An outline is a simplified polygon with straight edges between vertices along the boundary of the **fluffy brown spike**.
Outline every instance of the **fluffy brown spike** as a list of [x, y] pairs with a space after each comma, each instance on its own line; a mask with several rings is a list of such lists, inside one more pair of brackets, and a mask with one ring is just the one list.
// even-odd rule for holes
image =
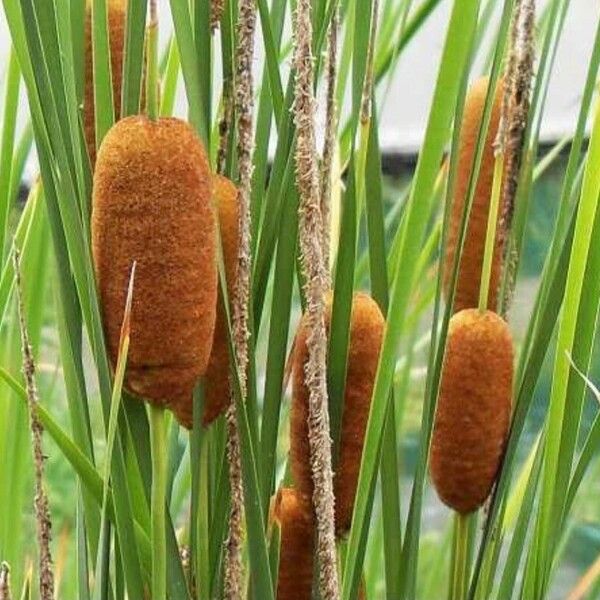
[[[125, 0], [107, 0], [106, 6], [107, 10], [112, 79], [113, 83], [113, 101], [115, 120], [118, 120], [121, 112], [121, 97], [122, 75], [127, 3]], [[86, 3], [85, 28], [85, 58], [83, 120], [85, 138], [92, 167], [96, 164], [95, 112], [93, 72], [93, 48], [91, 2]]]
[[[495, 157], [494, 146], [500, 120], [503, 85], [498, 85], [495, 95], [479, 173], [464, 241], [463, 252], [460, 261], [453, 308], [454, 312], [478, 306], [481, 275], [487, 229], [487, 222], [493, 181]], [[447, 299], [449, 295], [454, 262], [458, 247], [463, 210], [466, 202], [479, 131], [482, 121], [489, 81], [484, 77], [475, 82], [467, 94], [460, 134], [458, 163], [455, 186], [451, 207], [446, 254], [444, 260], [444, 288]], [[502, 260], [502, 236], [497, 234], [492, 263], [488, 303], [490, 310], [496, 310], [498, 299], [498, 291]]]
[[[205, 398], [203, 424], [208, 425], [227, 409], [230, 401], [230, 364], [225, 317], [221, 300], [219, 300], [213, 345], [205, 380]], [[227, 280], [228, 294], [231, 299], [235, 285], [237, 272], [237, 259], [239, 239], [239, 214], [238, 191], [235, 185], [226, 177], [216, 174], [213, 178], [213, 192], [218, 214], [224, 262]]]
[[[334, 478], [336, 533], [340, 537], [350, 528], [366, 427], [385, 323], [377, 303], [366, 294], [358, 293], [353, 298], [346, 380], [338, 465]], [[290, 458], [292, 475], [299, 491], [310, 497], [312, 493], [312, 483], [310, 463], [307, 421], [308, 413], [308, 391], [305, 380], [305, 365], [307, 358], [307, 326], [303, 318], [298, 331], [293, 369], [293, 397], [290, 420]], [[331, 296], [327, 295], [326, 326], [329, 333], [331, 318]]]
[[117, 358], [120, 328], [130, 270], [134, 259], [137, 265], [131, 320], [131, 336], [125, 385], [133, 393], [156, 404], [171, 407], [179, 418], [191, 411], [192, 390], [198, 378], [206, 372], [211, 349], [215, 321], [217, 292], [217, 249], [216, 220], [211, 197], [211, 176], [205, 150], [192, 128], [180, 119], [162, 118], [154, 122], [142, 115], [121, 120], [110, 130], [101, 145], [94, 175], [92, 229], [93, 252], [104, 327], [110, 356], [114, 364]]
[[433, 482], [440, 498], [453, 509], [464, 514], [474, 511], [483, 504], [492, 489], [504, 450], [510, 422], [512, 398], [513, 366], [513, 344], [508, 324], [499, 316], [490, 310], [483, 313], [474, 308], [455, 313], [450, 322], [431, 446], [430, 469]]
[[277, 600], [310, 600], [311, 596], [313, 576], [314, 534], [314, 526], [310, 498], [291, 488], [281, 488], [277, 493], [273, 505], [273, 518], [279, 526], [281, 531], [279, 568], [277, 584]]

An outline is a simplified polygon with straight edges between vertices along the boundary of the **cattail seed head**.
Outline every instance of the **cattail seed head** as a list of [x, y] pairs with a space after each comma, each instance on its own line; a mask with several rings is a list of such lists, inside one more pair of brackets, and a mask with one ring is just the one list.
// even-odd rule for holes
[[[366, 294], [358, 293], [353, 297], [347, 367], [338, 462], [334, 480], [336, 534], [340, 536], [347, 532], [350, 527], [366, 428], [385, 324], [383, 316], [376, 302]], [[292, 474], [298, 490], [310, 497], [312, 489], [307, 420], [309, 394], [305, 379], [305, 364], [307, 360], [307, 328], [303, 318], [297, 335], [293, 369], [293, 398], [290, 421], [290, 453]], [[326, 327], [329, 332], [331, 318], [331, 295], [328, 294], [325, 319]]]
[[476, 510], [488, 497], [498, 472], [510, 424], [513, 375], [513, 346], [511, 334], [507, 323], [493, 311], [480, 312], [476, 309], [468, 309], [453, 315], [449, 325], [445, 355], [431, 445], [430, 468], [432, 479], [439, 496], [448, 506], [463, 514]]
[[[481, 277], [494, 172], [495, 156], [494, 145], [500, 121], [503, 85], [499, 84], [495, 93], [490, 120], [474, 195], [464, 240], [464, 244], [459, 266], [454, 301], [454, 312], [478, 306]], [[489, 81], [484, 77], [475, 82], [467, 94], [460, 133], [458, 165], [449, 221], [447, 246], [443, 269], [445, 295], [449, 297], [454, 262], [458, 247], [463, 211], [467, 200], [469, 184], [477, 147], [478, 136], [482, 121]], [[497, 233], [491, 271], [488, 304], [490, 310], [496, 310], [502, 259], [502, 236]]]
[[274, 499], [272, 513], [274, 521], [279, 525], [281, 531], [279, 568], [277, 586], [277, 600], [306, 600], [311, 598], [313, 575], [314, 533], [314, 526], [310, 498], [291, 488], [281, 488]]
[[[227, 409], [230, 401], [230, 362], [226, 322], [221, 300], [218, 301], [217, 314], [213, 344], [205, 380], [205, 396], [203, 424], [208, 425]], [[213, 180], [213, 194], [218, 215], [224, 263], [227, 281], [228, 295], [231, 299], [234, 290], [237, 277], [237, 260], [239, 240], [239, 199], [237, 187], [228, 179], [221, 175], [214, 175]]]
[[[107, 0], [106, 4], [108, 24], [111, 69], [113, 88], [113, 103], [115, 120], [119, 119], [121, 111], [121, 99], [122, 77], [126, 17], [127, 4], [126, 0]], [[91, 3], [89, 0], [86, 5], [85, 26], [85, 58], [83, 119], [85, 139], [92, 166], [96, 163], [95, 105], [94, 94], [93, 61], [93, 47]]]
[[205, 373], [210, 355], [215, 320], [217, 291], [217, 248], [216, 221], [211, 195], [211, 178], [208, 161], [203, 146], [191, 127], [180, 119], [166, 118], [152, 121], [142, 115], [123, 119], [111, 128], [101, 145], [94, 175], [92, 227], [93, 253], [104, 327], [110, 356], [114, 364], [117, 358], [120, 327], [131, 265], [137, 260], [137, 266], [131, 318], [131, 335], [125, 385], [131, 392], [154, 403], [171, 407], [179, 418], [190, 411], [192, 392], [197, 379]]

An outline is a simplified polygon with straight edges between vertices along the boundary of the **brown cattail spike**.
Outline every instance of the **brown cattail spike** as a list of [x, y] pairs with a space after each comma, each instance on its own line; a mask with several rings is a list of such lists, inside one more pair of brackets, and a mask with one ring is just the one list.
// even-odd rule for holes
[[[113, 93], [113, 103], [115, 120], [119, 119], [121, 111], [121, 99], [122, 75], [127, 2], [123, 0], [107, 0], [106, 5], [107, 11]], [[92, 167], [96, 163], [95, 109], [93, 69], [93, 47], [91, 1], [88, 0], [86, 7], [85, 30], [85, 66], [84, 89], [83, 119], [85, 138]]]
[[[364, 293], [356, 293], [353, 300], [350, 328], [350, 335], [340, 441], [338, 465], [334, 479], [336, 534], [340, 536], [347, 532], [350, 528], [366, 428], [384, 328], [384, 318], [376, 302]], [[291, 469], [296, 486], [304, 494], [310, 496], [313, 488], [310, 465], [307, 421], [308, 411], [308, 390], [305, 379], [304, 366], [307, 360], [307, 330], [305, 318], [300, 325], [296, 342], [293, 372], [293, 400], [290, 419]], [[329, 295], [326, 314], [326, 325], [328, 332], [331, 320], [331, 299]]]
[[277, 600], [309, 600], [311, 595], [313, 575], [314, 537], [314, 526], [311, 507], [310, 498], [291, 488], [283, 488], [278, 491], [273, 504], [273, 518], [281, 529], [279, 568], [277, 584]]
[[[499, 125], [502, 99], [502, 85], [499, 84], [495, 93], [490, 120], [471, 209], [469, 216], [458, 273], [454, 301], [454, 312], [478, 306], [479, 295], [488, 217], [493, 180], [495, 159], [494, 144]], [[447, 299], [449, 296], [455, 257], [457, 253], [464, 207], [467, 200], [469, 184], [477, 147], [477, 142], [483, 115], [488, 87], [488, 78], [481, 78], [471, 87], [466, 99], [460, 134], [458, 164], [455, 187], [451, 207], [447, 247], [444, 263], [444, 288]], [[488, 303], [488, 307], [493, 311], [497, 306], [502, 257], [502, 236], [497, 233], [491, 271]]]
[[[230, 401], [230, 362], [226, 323], [221, 299], [219, 300], [213, 345], [205, 380], [205, 396], [203, 424], [208, 425], [228, 408]], [[234, 184], [224, 176], [216, 175], [213, 179], [213, 192], [218, 214], [223, 255], [227, 281], [228, 295], [231, 299], [236, 284], [237, 276], [237, 259], [239, 240], [239, 221], [238, 190]]]
[[453, 315], [449, 326], [444, 364], [431, 444], [430, 469], [433, 482], [440, 498], [453, 509], [464, 514], [474, 511], [483, 504], [492, 489], [504, 450], [510, 422], [513, 374], [513, 344], [508, 324], [494, 312], [468, 309]]
[[125, 385], [131, 392], [158, 405], [169, 406], [183, 421], [190, 410], [192, 392], [197, 379], [205, 373], [210, 355], [215, 320], [217, 291], [217, 243], [216, 220], [211, 199], [211, 179], [207, 157], [202, 145], [192, 128], [181, 120], [168, 118], [151, 121], [142, 115], [121, 120], [109, 131], [101, 146], [94, 175], [92, 229], [93, 252], [104, 326], [109, 353], [114, 365], [117, 359], [120, 327], [131, 265], [137, 260], [137, 269], [131, 321], [131, 335]]

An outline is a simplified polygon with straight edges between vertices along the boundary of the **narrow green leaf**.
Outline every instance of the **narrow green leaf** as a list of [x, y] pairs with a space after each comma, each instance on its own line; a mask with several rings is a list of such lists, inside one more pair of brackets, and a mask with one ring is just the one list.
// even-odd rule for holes
[[2, 118], [2, 134], [0, 144], [0, 256], [4, 258], [4, 252], [9, 211], [12, 205], [13, 198], [10, 193], [11, 173], [13, 162], [13, 153], [15, 137], [15, 131], [21, 75], [15, 51], [11, 47], [8, 63], [8, 69], [5, 81], [5, 95]]
[[115, 118], [123, 117], [139, 113], [142, 94], [144, 51], [144, 37], [147, 7], [147, 0], [128, 0], [127, 6], [126, 31], [124, 46], [123, 73], [113, 74], [114, 77], [122, 77], [121, 115], [115, 115]]

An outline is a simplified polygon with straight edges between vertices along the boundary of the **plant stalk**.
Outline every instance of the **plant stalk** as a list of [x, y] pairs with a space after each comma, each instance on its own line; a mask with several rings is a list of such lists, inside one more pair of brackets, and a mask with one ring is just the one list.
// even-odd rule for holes
[[468, 557], [469, 527], [469, 515], [463, 515], [459, 513], [455, 513], [455, 547], [454, 570], [452, 576], [452, 581], [451, 600], [465, 600], [468, 587]]
[[165, 413], [164, 408], [149, 403], [150, 436], [151, 442], [152, 468], [151, 510], [152, 573], [152, 600], [166, 600], [166, 540], [165, 517], [166, 483], [166, 450]]

